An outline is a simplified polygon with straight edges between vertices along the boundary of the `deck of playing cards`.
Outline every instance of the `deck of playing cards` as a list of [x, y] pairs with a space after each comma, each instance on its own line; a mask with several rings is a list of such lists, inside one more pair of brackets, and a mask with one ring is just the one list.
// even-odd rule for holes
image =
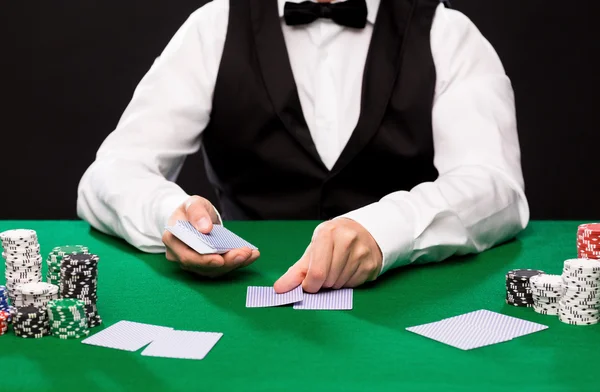
[[166, 226], [165, 229], [172, 233], [176, 237], [194, 250], [200, 254], [222, 254], [233, 249], [245, 247], [252, 249], [258, 249], [258, 248], [221, 225], [214, 224], [210, 233], [206, 234], [199, 232], [190, 222], [179, 220], [172, 226]]
[[464, 350], [468, 350], [511, 340], [515, 338], [543, 330], [549, 328], [544, 325], [527, 321], [487, 310], [479, 310], [472, 312], [417, 326], [405, 328], [409, 331], [446, 344]]
[[246, 307], [251, 308], [280, 306], [293, 304], [293, 309], [310, 310], [351, 310], [353, 306], [353, 289], [349, 288], [334, 290], [323, 290], [317, 293], [305, 293], [300, 286], [286, 293], [277, 294], [272, 287], [266, 286], [251, 286], [247, 288]]

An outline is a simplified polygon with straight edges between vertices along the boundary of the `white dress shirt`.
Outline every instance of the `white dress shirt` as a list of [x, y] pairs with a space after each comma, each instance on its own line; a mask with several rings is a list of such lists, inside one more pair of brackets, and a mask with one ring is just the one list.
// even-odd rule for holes
[[[440, 261], [450, 256], [482, 251], [514, 236], [528, 224], [529, 212], [524, 190], [512, 86], [494, 49], [465, 15], [439, 4], [431, 31], [431, 48], [437, 73], [433, 112], [434, 163], [440, 175], [436, 181], [419, 184], [411, 190], [394, 192], [374, 203], [344, 215], [362, 224], [376, 240], [384, 255], [382, 273], [393, 267], [415, 262]], [[227, 31], [229, 0], [214, 0], [194, 12], [178, 31], [138, 85], [116, 128], [106, 139], [98, 151], [96, 159], [83, 176], [78, 191], [77, 214], [100, 231], [121, 237], [139, 249], [148, 252], [165, 252], [161, 239], [166, 222], [175, 209], [190, 196], [174, 183], [186, 157], [200, 149], [203, 131], [210, 120], [212, 98]], [[319, 154], [327, 167], [332, 167], [346, 144], [359, 118], [362, 76], [379, 0], [368, 0], [368, 25], [362, 30], [347, 29], [323, 18], [303, 27], [290, 27], [280, 20], [304, 115]], [[381, 168], [390, 176], [396, 175], [393, 167]], [[283, 15], [284, 0], [279, 0], [279, 15]]]

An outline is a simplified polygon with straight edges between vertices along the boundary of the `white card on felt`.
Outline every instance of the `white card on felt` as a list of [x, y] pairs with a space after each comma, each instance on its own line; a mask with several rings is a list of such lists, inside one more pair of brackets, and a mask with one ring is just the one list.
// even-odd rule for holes
[[293, 309], [300, 310], [351, 310], [353, 307], [353, 288], [344, 288], [342, 289], [323, 289], [322, 291], [315, 293], [304, 293], [302, 301], [294, 303]]
[[468, 350], [510, 340], [510, 338], [496, 335], [474, 325], [467, 324], [459, 318], [448, 318], [440, 321], [409, 328], [407, 330], [451, 346], [464, 350]]
[[201, 360], [210, 352], [223, 335], [222, 333], [172, 330], [164, 334], [162, 334], [142, 351], [142, 356], [147, 356], [169, 358], [192, 359]]
[[81, 341], [81, 343], [91, 345], [99, 346], [127, 351], [136, 351], [151, 342], [165, 332], [172, 330], [172, 328], [147, 324], [134, 322], [124, 320], [118, 322], [111, 326]]
[[279, 294], [275, 292], [274, 288], [270, 286], [250, 286], [247, 288], [246, 307], [250, 308], [263, 307], [271, 307], [292, 304], [301, 301], [304, 295], [301, 285], [288, 292]]
[[548, 326], [533, 322], [532, 322], [483, 309], [457, 316], [469, 323], [485, 329], [496, 335], [502, 336], [506, 336], [512, 339], [518, 337], [540, 331], [548, 328]]
[[209, 234], [205, 234], [198, 231], [190, 222], [179, 220], [172, 226], [166, 226], [165, 229], [172, 233], [176, 237], [200, 254], [221, 254], [233, 249], [245, 247], [252, 249], [258, 249], [258, 248], [221, 225], [215, 224]]
[[540, 331], [549, 327], [487, 310], [480, 310], [444, 319], [439, 321], [407, 328], [406, 330], [455, 347], [464, 350], [468, 350], [511, 340], [517, 337]]

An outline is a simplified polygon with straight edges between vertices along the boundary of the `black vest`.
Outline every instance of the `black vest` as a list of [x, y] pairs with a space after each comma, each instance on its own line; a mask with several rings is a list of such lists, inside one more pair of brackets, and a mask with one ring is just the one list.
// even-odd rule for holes
[[433, 149], [431, 116], [436, 77], [430, 44], [430, 31], [436, 8], [441, 0], [381, 0], [363, 75], [360, 117], [351, 137], [331, 172], [321, 161], [304, 118], [285, 44], [276, 0], [230, 0], [228, 29], [214, 93], [211, 120], [203, 134], [203, 150], [208, 176], [219, 198], [223, 218], [229, 220], [328, 219], [377, 201], [388, 193], [410, 189], [422, 182], [435, 180], [438, 174], [433, 164]]

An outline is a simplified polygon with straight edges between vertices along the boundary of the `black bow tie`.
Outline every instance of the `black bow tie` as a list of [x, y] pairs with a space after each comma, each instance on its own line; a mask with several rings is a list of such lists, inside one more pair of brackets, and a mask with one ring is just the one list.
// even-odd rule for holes
[[288, 25], [296, 25], [309, 24], [320, 18], [328, 18], [340, 25], [356, 28], [364, 28], [366, 24], [368, 11], [365, 0], [347, 0], [347, 1], [336, 3], [318, 3], [310, 1], [306, 1], [299, 3], [285, 2], [284, 15], [285, 20]]

